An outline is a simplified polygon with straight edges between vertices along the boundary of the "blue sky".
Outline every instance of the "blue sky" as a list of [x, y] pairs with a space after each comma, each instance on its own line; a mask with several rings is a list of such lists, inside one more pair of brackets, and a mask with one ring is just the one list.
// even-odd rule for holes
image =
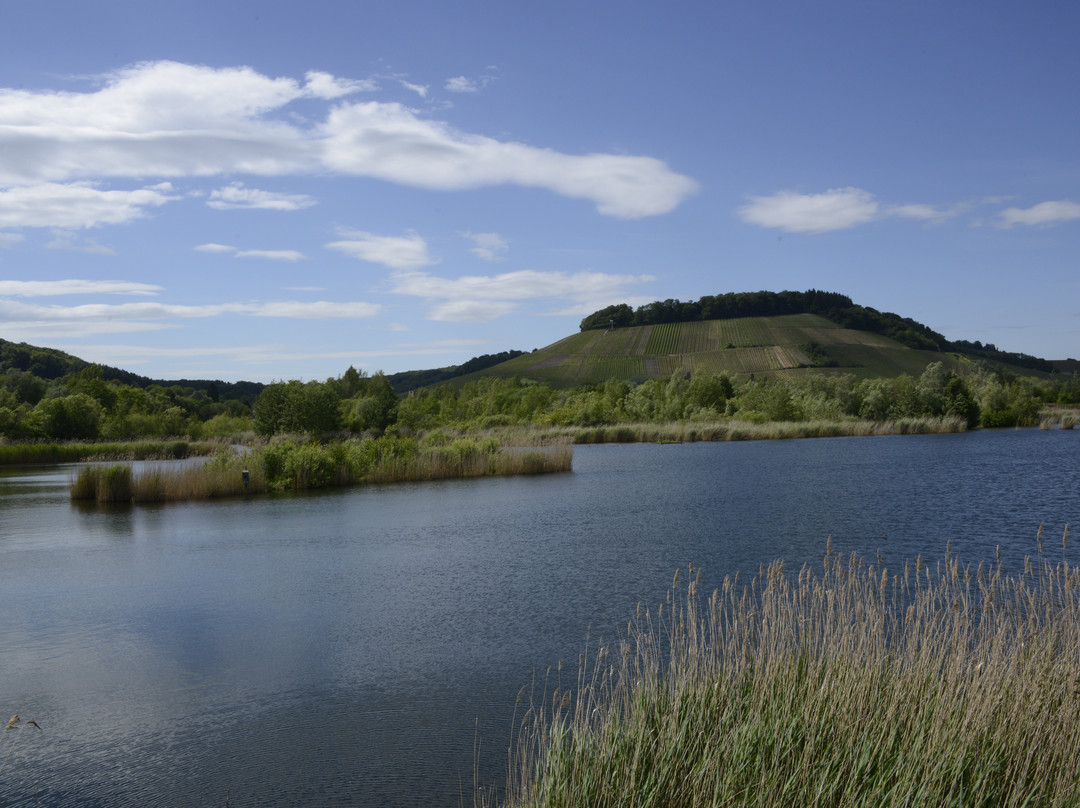
[[818, 288], [848, 294], [857, 303], [915, 318], [952, 339], [978, 340], [1052, 359], [1080, 356], [1080, 5], [1072, 2], [587, 2], [200, 2], [54, 2], [0, 3], [0, 338], [50, 347], [156, 378], [327, 379], [353, 365], [368, 372], [442, 367], [485, 353], [542, 347], [576, 330], [583, 316], [606, 305], [744, 291]]

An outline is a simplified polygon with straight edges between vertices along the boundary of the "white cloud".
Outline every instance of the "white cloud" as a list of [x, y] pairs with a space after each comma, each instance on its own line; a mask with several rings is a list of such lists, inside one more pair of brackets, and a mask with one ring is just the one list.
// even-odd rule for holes
[[737, 209], [736, 213], [743, 221], [765, 227], [776, 228], [791, 232], [820, 233], [844, 229], [887, 218], [900, 218], [918, 220], [934, 224], [943, 222], [971, 209], [973, 202], [962, 202], [943, 209], [927, 204], [883, 204], [878, 202], [873, 194], [858, 188], [849, 187], [829, 190], [819, 194], [802, 194], [791, 191], [782, 191], [770, 196], [751, 197], [748, 203]]
[[304, 260], [305, 256], [301, 252], [294, 250], [238, 250], [234, 256], [238, 258], [259, 258], [271, 260], [286, 261], [294, 262]]
[[1006, 229], [1018, 224], [1023, 225], [1054, 225], [1080, 218], [1080, 203], [1065, 200], [1044, 202], [1027, 209], [1012, 207], [1000, 212], [997, 226]]
[[150, 296], [162, 291], [162, 287], [156, 285], [123, 281], [96, 281], [76, 279], [55, 281], [0, 281], [0, 296], [23, 297], [33, 297], [90, 294], [112, 294]]
[[440, 190], [455, 190], [509, 184], [545, 188], [565, 196], [592, 200], [601, 213], [622, 218], [637, 218], [669, 212], [698, 189], [695, 181], [671, 171], [664, 163], [653, 158], [626, 155], [594, 154], [578, 156], [458, 132], [442, 123], [424, 120], [402, 105], [370, 102], [337, 107], [331, 112], [323, 129], [325, 164], [341, 172], [369, 176], [403, 184]]
[[156, 207], [178, 198], [157, 185], [136, 190], [101, 190], [86, 182], [67, 184], [49, 183], [0, 189], [0, 227], [49, 227], [75, 229], [122, 223], [144, 216], [148, 208]]
[[470, 249], [473, 254], [485, 260], [494, 262], [504, 260], [509, 248], [507, 242], [495, 233], [481, 233], [463, 232], [462, 236], [473, 241], [476, 246]]
[[359, 92], [371, 92], [378, 89], [377, 84], [372, 80], [350, 80], [338, 78], [328, 73], [317, 71], [308, 71], [305, 75], [306, 83], [304, 88], [307, 95], [322, 99], [334, 99]]
[[383, 265], [393, 269], [415, 269], [435, 263], [428, 254], [426, 241], [414, 232], [404, 237], [388, 236], [379, 236], [368, 232], [348, 229], [342, 229], [338, 232], [346, 239], [326, 244], [328, 248], [336, 250], [358, 259]]
[[445, 89], [452, 92], [469, 93], [478, 92], [479, 88], [475, 81], [464, 76], [460, 76], [447, 79]]
[[0, 335], [12, 340], [12, 335], [45, 334], [52, 336], [80, 336], [109, 333], [129, 333], [175, 327], [175, 321], [211, 318], [227, 315], [305, 319], [356, 319], [374, 316], [381, 310], [378, 305], [357, 301], [327, 302], [323, 301], [311, 302], [283, 301], [279, 302], [238, 302], [202, 305], [179, 305], [157, 302], [110, 304], [96, 303], [71, 306], [55, 305], [36, 305], [0, 298]]
[[0, 232], [0, 248], [12, 248], [15, 244], [24, 240], [24, 235], [13, 233], [4, 233]]
[[301, 194], [287, 194], [244, 187], [244, 183], [236, 182], [225, 187], [211, 192], [210, 199], [205, 203], [210, 207], [219, 210], [244, 209], [257, 209], [287, 211], [294, 211], [313, 206], [316, 202], [312, 197]]
[[[602, 214], [633, 219], [668, 212], [696, 191], [697, 184], [655, 158], [612, 154], [568, 155], [551, 150], [460, 132], [396, 103], [340, 101], [329, 108], [323, 120], [309, 126], [282, 111], [296, 100], [336, 98], [367, 87], [320, 73], [308, 73], [305, 85], [291, 78], [269, 78], [250, 68], [216, 68], [162, 61], [137, 64], [104, 76], [100, 87], [84, 92], [0, 89], [0, 186], [42, 186], [72, 190], [88, 178], [197, 177], [244, 174], [264, 175], [313, 174], [328, 170], [429, 189], [456, 190], [510, 184], [546, 189], [565, 196], [590, 200]], [[148, 188], [131, 192], [97, 192], [97, 202], [107, 201], [119, 211], [37, 218], [19, 213], [24, 207], [11, 200], [0, 206], [0, 227], [36, 225], [77, 227], [125, 221], [166, 198]], [[130, 198], [100, 196], [106, 193], [131, 194]]]
[[750, 202], [738, 209], [737, 213], [744, 221], [764, 227], [777, 228], [790, 232], [803, 232], [818, 233], [848, 228], [877, 219], [881, 209], [872, 194], [860, 189], [848, 187], [840, 189], [833, 189], [821, 194], [800, 194], [790, 191], [782, 191], [769, 197], [751, 197]]
[[275, 250], [255, 249], [241, 250], [233, 246], [214, 243], [206, 243], [195, 247], [194, 249], [201, 252], [221, 254], [231, 253], [238, 258], [257, 258], [284, 261], [303, 261], [306, 257], [302, 252], [294, 250]]
[[429, 90], [428, 85], [420, 85], [411, 83], [399, 78], [400, 84], [407, 89], [414, 92], [422, 98], [426, 98]]
[[617, 300], [624, 300], [626, 288], [637, 284], [656, 281], [652, 275], [615, 275], [586, 271], [571, 273], [523, 270], [491, 276], [465, 276], [454, 279], [442, 278], [419, 271], [395, 272], [391, 278], [391, 292], [419, 297], [432, 303], [431, 319], [475, 322], [489, 320], [512, 311], [519, 301], [545, 299], [560, 300], [566, 305], [591, 311]]

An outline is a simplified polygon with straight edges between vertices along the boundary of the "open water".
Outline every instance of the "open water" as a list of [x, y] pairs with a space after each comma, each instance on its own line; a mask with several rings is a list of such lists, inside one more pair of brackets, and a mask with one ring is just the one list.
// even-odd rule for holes
[[918, 553], [931, 562], [951, 550], [973, 563], [1001, 556], [1013, 571], [1037, 551], [1035, 535], [1042, 522], [1046, 549], [1059, 559], [1065, 523], [1080, 527], [1080, 431], [1019, 430], [943, 435], [676, 445], [576, 446], [572, 474], [383, 486], [322, 493], [132, 508], [103, 508], [70, 504], [67, 488], [77, 466], [0, 469], [0, 709], [41, 725], [0, 734], [0, 799], [3, 805], [96, 806], [453, 806], [470, 804], [474, 771], [486, 783], [503, 783], [517, 692], [565, 659], [564, 680], [574, 677], [579, 652], [622, 629], [638, 603], [660, 604], [676, 570], [695, 562], [707, 591], [735, 572], [750, 575], [777, 557], [791, 569], [821, 563], [829, 537], [838, 553], [855, 552], [897, 568]]

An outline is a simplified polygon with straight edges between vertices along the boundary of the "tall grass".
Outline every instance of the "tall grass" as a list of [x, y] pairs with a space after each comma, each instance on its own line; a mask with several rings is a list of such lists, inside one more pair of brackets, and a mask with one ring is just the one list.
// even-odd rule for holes
[[83, 468], [71, 485], [70, 492], [72, 500], [91, 500], [101, 503], [110, 503], [131, 502], [133, 495], [133, 483], [131, 466], [116, 464], [107, 467], [101, 466], [90, 466]]
[[[354, 440], [323, 444], [286, 441], [254, 449], [242, 455], [225, 450], [201, 463], [175, 468], [150, 469], [133, 476], [130, 466], [84, 467], [70, 485], [71, 498], [101, 502], [155, 502], [242, 496], [284, 490], [302, 490], [362, 484], [503, 475], [532, 474], [569, 471], [572, 465], [572, 448], [567, 445], [553, 447], [505, 448], [492, 438], [480, 441], [459, 438], [429, 445], [410, 438], [381, 438], [373, 440]], [[124, 476], [126, 487], [114, 481]]]
[[212, 441], [156, 440], [104, 443], [21, 443], [9, 444], [0, 442], [0, 464], [41, 464], [88, 461], [124, 461], [166, 459], [179, 459], [191, 456], [202, 456], [210, 454], [220, 448], [220, 443]]
[[830, 554], [819, 571], [805, 568], [794, 577], [777, 561], [748, 583], [731, 577], [707, 599], [698, 592], [700, 578], [691, 565], [689, 585], [674, 583], [667, 602], [654, 611], [640, 609], [623, 638], [583, 657], [574, 687], [546, 689], [526, 713], [511, 752], [508, 806], [915, 806], [1077, 806], [1080, 799], [1080, 569], [1039, 556], [1018, 575], [1004, 575], [999, 564], [970, 567], [949, 553], [933, 570], [918, 559], [896, 572]]
[[1080, 423], [1080, 412], [1076, 409], [1057, 407], [1051, 407], [1040, 413], [1040, 429], [1045, 430], [1053, 429], [1056, 427], [1065, 430], [1070, 430]]
[[577, 444], [653, 442], [673, 442], [768, 440], [825, 437], [842, 437], [899, 434], [933, 434], [963, 432], [967, 427], [963, 419], [953, 416], [897, 419], [879, 422], [863, 420], [818, 420], [794, 422], [771, 422], [759, 423], [738, 420], [710, 421], [686, 421], [662, 423], [628, 423], [592, 426], [516, 426], [487, 429], [502, 442], [511, 442], [521, 445], [548, 445], [568, 442]]

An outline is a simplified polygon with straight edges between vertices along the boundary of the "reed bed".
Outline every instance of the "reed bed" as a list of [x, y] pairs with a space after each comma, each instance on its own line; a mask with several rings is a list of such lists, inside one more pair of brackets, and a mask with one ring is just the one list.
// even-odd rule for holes
[[180, 459], [192, 456], [206, 456], [220, 449], [221, 444], [213, 441], [153, 440], [145, 441], [106, 443], [0, 443], [0, 464], [43, 464], [73, 462], [124, 461], [170, 459]]
[[1040, 415], [1040, 429], [1047, 430], [1058, 428], [1064, 430], [1071, 430], [1080, 423], [1080, 411], [1074, 409], [1052, 408], [1044, 411]]
[[967, 427], [962, 417], [946, 416], [896, 419], [887, 421], [847, 420], [822, 420], [760, 423], [740, 420], [671, 422], [667, 423], [630, 423], [594, 426], [554, 426], [525, 428], [523, 432], [534, 434], [532, 441], [554, 443], [561, 441], [579, 444], [651, 442], [670, 443], [713, 441], [771, 440], [825, 437], [842, 437], [899, 434], [934, 434], [963, 432]]
[[482, 441], [459, 439], [427, 445], [410, 438], [381, 438], [320, 444], [286, 441], [250, 450], [242, 455], [229, 451], [220, 452], [204, 462], [181, 467], [149, 469], [133, 475], [130, 466], [84, 467], [70, 485], [71, 499], [108, 503], [143, 503], [233, 497], [287, 490], [302, 490], [376, 483], [564, 472], [572, 469], [572, 448], [568, 445], [526, 448], [502, 447], [493, 438]]
[[[531, 703], [510, 754], [507, 806], [666, 806], [1080, 806], [1080, 569], [1063, 561], [1028, 560], [1022, 574], [1004, 575], [1000, 564], [965, 565], [948, 553], [934, 569], [917, 559], [897, 572], [828, 554], [820, 570], [805, 568], [793, 577], [778, 560], [749, 582], [730, 577], [707, 599], [699, 594], [700, 577], [691, 566], [688, 586], [674, 583], [667, 602], [654, 611], [640, 609], [622, 638], [583, 654], [574, 686], [545, 685], [542, 697], [518, 696]], [[476, 803], [493, 804], [492, 793], [482, 792]]]

